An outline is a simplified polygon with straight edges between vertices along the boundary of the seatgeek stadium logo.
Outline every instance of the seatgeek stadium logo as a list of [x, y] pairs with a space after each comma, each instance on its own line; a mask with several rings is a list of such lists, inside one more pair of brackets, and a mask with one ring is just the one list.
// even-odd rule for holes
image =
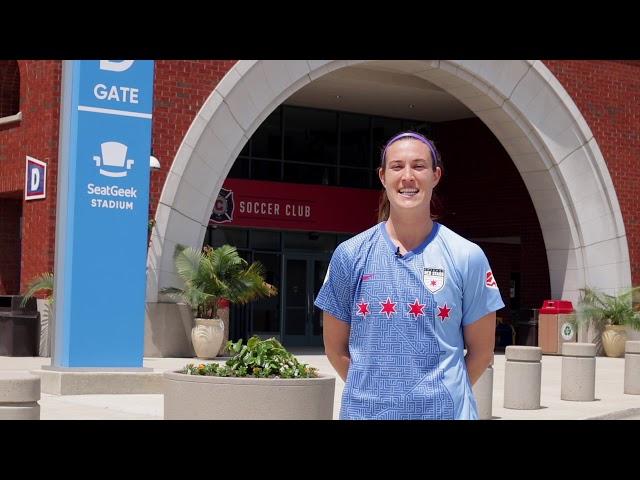
[[91, 198], [90, 203], [91, 207], [96, 208], [103, 208], [125, 210], [134, 210], [134, 202], [126, 200], [115, 200], [122, 198], [137, 198], [137, 189], [133, 188], [124, 188], [116, 186], [101, 186], [90, 183], [87, 186], [87, 193], [93, 196], [110, 197], [112, 198]]
[[[87, 194], [90, 195], [90, 204], [92, 208], [102, 208], [120, 210], [134, 210], [134, 201], [129, 199], [137, 199], [137, 189], [132, 187], [126, 188], [115, 185], [97, 185], [90, 182], [87, 186]], [[128, 173], [132, 168], [135, 162], [131, 159], [127, 159], [128, 146], [119, 142], [111, 141], [101, 143], [100, 147], [102, 155], [97, 155], [93, 156], [96, 167], [107, 167], [107, 169], [103, 168], [99, 168], [100, 175], [107, 177], [126, 177]]]

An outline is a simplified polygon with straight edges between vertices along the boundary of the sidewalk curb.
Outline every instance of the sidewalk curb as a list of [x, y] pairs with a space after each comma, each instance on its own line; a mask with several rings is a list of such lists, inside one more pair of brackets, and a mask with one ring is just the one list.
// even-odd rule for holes
[[640, 415], [640, 408], [628, 408], [623, 410], [619, 410], [596, 416], [583, 418], [582, 420], [621, 420], [631, 416], [636, 416]]

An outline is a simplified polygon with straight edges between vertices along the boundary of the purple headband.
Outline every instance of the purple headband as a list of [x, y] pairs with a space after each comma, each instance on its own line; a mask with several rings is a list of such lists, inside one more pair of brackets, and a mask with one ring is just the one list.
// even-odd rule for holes
[[435, 167], [440, 165], [440, 158], [438, 153], [433, 143], [424, 136], [416, 132], [406, 131], [408, 132], [403, 132], [396, 135], [389, 140], [385, 146], [381, 158], [381, 167], [385, 162], [386, 156], [386, 152], [389, 146], [399, 140], [406, 138], [412, 138], [418, 140], [423, 143], [427, 145], [431, 153], [434, 168]]

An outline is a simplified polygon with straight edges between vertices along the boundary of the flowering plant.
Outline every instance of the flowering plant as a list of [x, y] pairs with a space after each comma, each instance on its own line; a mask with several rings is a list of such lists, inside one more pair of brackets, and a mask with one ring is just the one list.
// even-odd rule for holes
[[292, 354], [285, 349], [275, 338], [263, 340], [256, 336], [252, 336], [244, 346], [242, 338], [235, 343], [231, 341], [227, 342], [227, 349], [234, 355], [224, 364], [210, 363], [197, 365], [193, 364], [186, 365], [179, 373], [190, 375], [198, 375], [228, 377], [286, 378], [314, 378], [318, 377], [317, 369], [302, 363]]

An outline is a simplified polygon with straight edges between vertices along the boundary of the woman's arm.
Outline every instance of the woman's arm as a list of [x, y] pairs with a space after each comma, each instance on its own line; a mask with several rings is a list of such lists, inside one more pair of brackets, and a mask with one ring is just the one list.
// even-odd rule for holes
[[496, 316], [495, 312], [491, 312], [473, 323], [463, 327], [464, 340], [467, 347], [467, 353], [465, 357], [466, 366], [472, 386], [477, 381], [491, 363], [495, 345], [495, 332]]
[[342, 321], [325, 311], [323, 313], [323, 333], [325, 352], [330, 362], [342, 380], [346, 381], [348, 370], [350, 363], [349, 342], [350, 324]]

